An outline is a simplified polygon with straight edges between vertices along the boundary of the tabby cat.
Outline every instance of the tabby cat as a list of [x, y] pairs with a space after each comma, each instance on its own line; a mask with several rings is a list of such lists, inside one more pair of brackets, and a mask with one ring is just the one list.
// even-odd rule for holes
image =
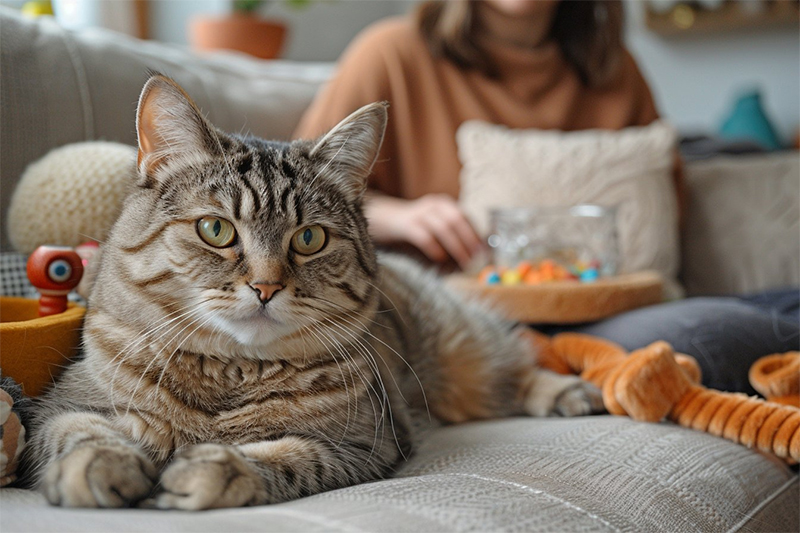
[[421, 429], [428, 425], [514, 415], [585, 414], [598, 406], [597, 390], [574, 377], [535, 370], [531, 346], [507, 323], [478, 304], [464, 301], [406, 258], [375, 255], [361, 207], [367, 179], [379, 150], [387, 118], [386, 104], [376, 103], [358, 110], [318, 141], [274, 142], [222, 133], [209, 124], [181, 88], [168, 78], [156, 74], [145, 85], [138, 106], [138, 182], [102, 249], [84, 329], [84, 357], [70, 366], [40, 404], [29, 452], [37, 484], [52, 504], [74, 507], [119, 507], [142, 503], [162, 508], [199, 509], [280, 502], [390, 475], [411, 452]]

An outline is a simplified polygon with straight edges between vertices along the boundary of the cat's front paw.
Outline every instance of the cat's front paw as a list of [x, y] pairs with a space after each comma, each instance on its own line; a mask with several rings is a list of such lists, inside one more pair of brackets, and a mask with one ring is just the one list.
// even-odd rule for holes
[[112, 508], [129, 506], [146, 497], [151, 490], [158, 470], [145, 455], [132, 447], [124, 445], [86, 445], [77, 448], [52, 463], [47, 469], [43, 478], [41, 489], [50, 503], [67, 507], [95, 507]]
[[603, 412], [604, 408], [602, 395], [602, 391], [597, 387], [591, 383], [584, 381], [580, 381], [572, 387], [567, 389], [560, 394], [556, 399], [553, 411], [555, 415], [567, 417], [588, 415]]
[[170, 509], [196, 510], [261, 504], [266, 501], [265, 490], [258, 474], [241, 454], [231, 447], [215, 444], [203, 444], [194, 446], [176, 456], [162, 474], [160, 480], [162, 492], [155, 497], [154, 504], [157, 508]]

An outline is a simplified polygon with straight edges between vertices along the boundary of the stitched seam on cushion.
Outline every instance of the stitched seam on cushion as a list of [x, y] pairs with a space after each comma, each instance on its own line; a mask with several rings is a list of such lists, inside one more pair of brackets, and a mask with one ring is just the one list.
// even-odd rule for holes
[[61, 36], [74, 70], [81, 100], [84, 122], [84, 134], [86, 140], [94, 140], [94, 131], [93, 112], [91, 102], [91, 96], [85, 69], [77, 46], [72, 37], [67, 30], [61, 29]]
[[540, 489], [536, 489], [527, 485], [511, 481], [507, 481], [483, 476], [475, 474], [459, 473], [442, 474], [444, 475], [464, 477], [479, 479], [485, 481], [493, 482], [521, 489], [534, 494], [540, 495], [560, 503], [572, 509], [580, 512], [605, 525], [614, 531], [622, 533], [622, 530], [595, 514], [574, 504]]
[[798, 477], [794, 477], [783, 485], [774, 493], [764, 500], [736, 524], [727, 531], [730, 533], [740, 531], [754, 516], [775, 500], [781, 496], [795, 484], [798, 483]]

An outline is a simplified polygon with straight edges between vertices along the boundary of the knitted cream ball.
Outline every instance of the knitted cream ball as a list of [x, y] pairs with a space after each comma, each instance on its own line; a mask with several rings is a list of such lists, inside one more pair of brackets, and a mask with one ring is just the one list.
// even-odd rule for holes
[[29, 165], [23, 174], [12, 197], [9, 209], [7, 229], [11, 243], [19, 252], [30, 253], [43, 244], [58, 245], [74, 247], [89, 240], [103, 241], [119, 213], [125, 196], [135, 182], [136, 148], [118, 143], [93, 141], [67, 145], [53, 150], [37, 161]]

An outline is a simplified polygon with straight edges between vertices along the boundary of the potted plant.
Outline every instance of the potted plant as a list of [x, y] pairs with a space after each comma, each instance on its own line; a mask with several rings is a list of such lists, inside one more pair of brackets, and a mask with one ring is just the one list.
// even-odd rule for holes
[[231, 14], [222, 17], [202, 16], [195, 17], [190, 24], [189, 38], [192, 47], [198, 50], [214, 50], [223, 49], [240, 51], [264, 59], [274, 59], [279, 57], [286, 38], [287, 28], [285, 24], [279, 21], [265, 19], [259, 16], [257, 11], [266, 2], [262, 0], [233, 0]]

